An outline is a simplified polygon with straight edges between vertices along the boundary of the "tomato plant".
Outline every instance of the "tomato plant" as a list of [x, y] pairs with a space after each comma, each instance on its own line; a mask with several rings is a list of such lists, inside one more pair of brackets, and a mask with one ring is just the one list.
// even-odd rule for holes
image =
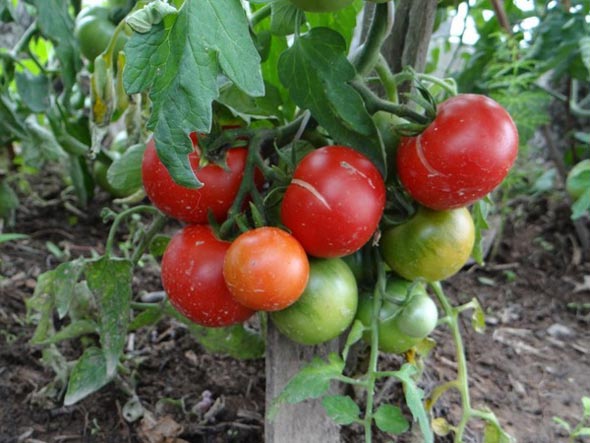
[[296, 168], [291, 183], [287, 189], [281, 207], [281, 218], [286, 227], [290, 229], [294, 237], [298, 239], [309, 254], [318, 257], [339, 257], [353, 253], [367, 243], [375, 231], [383, 212], [385, 203], [385, 188], [383, 180], [379, 172], [370, 160], [351, 148], [340, 146], [326, 146], [307, 154]]
[[169, 172], [160, 160], [157, 153], [153, 138], [147, 144], [142, 163], [142, 178], [145, 191], [154, 205], [167, 215], [187, 223], [202, 224], [207, 223], [209, 210], [217, 221], [223, 221], [237, 193], [243, 176], [247, 152], [245, 148], [230, 149], [227, 154], [227, 169], [215, 164], [210, 164], [203, 167], [199, 166], [200, 156], [196, 151], [189, 154], [190, 163], [194, 172], [204, 185], [198, 189], [190, 189], [175, 183]]
[[468, 259], [472, 251], [475, 239], [475, 232], [473, 220], [467, 209], [461, 208], [444, 211], [434, 211], [428, 208], [420, 207], [414, 216], [404, 223], [388, 230], [383, 234], [380, 244], [382, 256], [388, 265], [401, 276], [409, 280], [420, 278], [430, 281], [444, 280], [458, 272]]
[[223, 277], [223, 262], [230, 243], [218, 240], [208, 226], [193, 225], [184, 227], [181, 231], [174, 235], [167, 247], [162, 259], [161, 270], [162, 283], [172, 305], [180, 312], [194, 322], [204, 326], [213, 327], [227, 326], [242, 322], [251, 317], [254, 311], [240, 304], [233, 299]]
[[341, 259], [335, 258], [331, 259], [310, 259], [310, 269], [309, 280], [304, 292], [296, 302], [285, 309], [277, 311], [271, 313], [270, 318], [280, 331], [291, 340], [303, 344], [312, 345], [322, 343], [338, 336], [348, 328], [354, 319], [357, 308], [358, 298], [356, 282], [351, 270]]
[[344, 8], [352, 4], [353, 0], [288, 0], [293, 4], [299, 8], [305, 11], [314, 12], [333, 12]]
[[281, 229], [270, 227], [263, 227], [243, 233], [234, 240], [227, 253], [223, 268], [223, 273], [227, 284], [235, 299], [244, 305], [256, 310], [273, 311], [283, 309], [294, 303], [303, 293], [307, 284], [309, 276], [309, 261], [303, 248], [295, 238]]
[[566, 181], [566, 190], [571, 198], [575, 200], [579, 199], [590, 187], [590, 159], [579, 161], [569, 172]]
[[431, 209], [442, 210], [466, 206], [480, 199], [496, 188], [505, 177], [516, 159], [518, 148], [518, 133], [515, 125], [507, 111], [492, 99], [481, 95], [471, 94], [461, 94], [445, 101], [438, 106], [436, 118], [419, 136], [402, 138], [397, 155], [397, 170], [399, 178], [404, 187], [415, 200]]

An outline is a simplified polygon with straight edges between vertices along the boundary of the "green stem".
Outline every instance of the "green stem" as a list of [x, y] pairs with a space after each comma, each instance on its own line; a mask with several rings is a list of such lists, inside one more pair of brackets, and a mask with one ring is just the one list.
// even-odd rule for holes
[[462, 416], [455, 432], [454, 443], [462, 443], [465, 430], [468, 423], [473, 414], [470, 397], [468, 381], [468, 373], [467, 364], [464, 347], [460, 331], [458, 318], [459, 314], [457, 310], [450, 303], [445, 295], [440, 282], [431, 283], [431, 285], [446, 315], [452, 320], [449, 324], [456, 349], [457, 370], [456, 387], [461, 395]]
[[376, 381], [378, 377], [379, 336], [378, 331], [379, 314], [382, 302], [382, 295], [385, 293], [386, 279], [385, 269], [380, 257], [376, 257], [377, 271], [378, 279], [375, 287], [370, 328], [371, 332], [371, 345], [367, 375], [367, 395], [365, 415], [363, 421], [365, 432], [365, 443], [371, 443], [372, 439], [372, 428], [375, 388]]
[[18, 58], [18, 54], [27, 46], [32, 38], [38, 31], [37, 21], [35, 19], [31, 24], [25, 31], [15, 45], [11, 52], [11, 53], [14, 58]]
[[267, 4], [253, 14], [250, 19], [250, 25], [252, 28], [254, 27], [259, 23], [266, 18], [270, 16], [272, 10], [271, 5], [272, 4]]
[[351, 84], [363, 98], [367, 110], [370, 114], [374, 114], [379, 111], [385, 111], [414, 123], [425, 125], [431, 123], [429, 118], [414, 111], [408, 107], [403, 105], [399, 105], [380, 98], [364, 84], [360, 82], [352, 82]]
[[449, 95], [454, 96], [458, 95], [457, 85], [454, 79], [450, 78], [440, 78], [428, 74], [420, 73], [415, 74], [420, 80], [424, 80], [439, 86], [449, 93]]
[[359, 51], [354, 57], [353, 63], [356, 68], [357, 72], [360, 76], [365, 76], [369, 74], [376, 65], [381, 54], [381, 48], [385, 40], [391, 31], [393, 24], [393, 2], [388, 2], [375, 5], [374, 13], [367, 35], [366, 41], [362, 46]]
[[149, 246], [154, 236], [160, 232], [164, 226], [168, 218], [162, 213], [158, 212], [155, 218], [150, 227], [143, 235], [139, 244], [135, 250], [131, 258], [132, 263], [135, 265], [138, 263], [142, 256], [145, 251]]
[[130, 208], [123, 211], [116, 216], [110, 229], [105, 248], [105, 257], [110, 258], [112, 255], [112, 251], [114, 243], [116, 232], [121, 222], [127, 217], [135, 213], [144, 211], [153, 213], [158, 214], [159, 212], [155, 207], [146, 205], [141, 205], [134, 207]]
[[340, 376], [335, 377], [335, 379], [341, 382], [352, 385], [367, 387], [368, 385], [368, 381], [363, 379], [357, 379], [349, 377], [342, 375], [338, 375]]
[[378, 62], [375, 67], [378, 76], [385, 90], [385, 93], [389, 101], [395, 103], [399, 102], [397, 83], [395, 77], [392, 72], [384, 56], [380, 55]]

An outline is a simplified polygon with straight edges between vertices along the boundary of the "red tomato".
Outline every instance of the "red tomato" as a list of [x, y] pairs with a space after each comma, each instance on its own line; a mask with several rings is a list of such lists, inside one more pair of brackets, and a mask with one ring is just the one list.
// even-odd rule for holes
[[158, 157], [153, 138], [148, 142], [144, 155], [142, 165], [142, 179], [145, 190], [152, 203], [160, 210], [169, 216], [191, 224], [208, 224], [208, 210], [211, 210], [216, 220], [220, 222], [227, 218], [227, 213], [235, 198], [241, 183], [245, 166], [247, 154], [247, 149], [243, 148], [230, 149], [227, 154], [227, 170], [218, 165], [210, 164], [204, 167], [199, 167], [199, 156], [197, 152], [193, 152], [188, 155], [191, 166], [196, 175], [203, 185], [200, 189], [189, 189], [174, 182], [168, 171]]
[[295, 170], [292, 182], [288, 187], [281, 206], [281, 220], [309, 254], [318, 257], [328, 258], [349, 255], [361, 248], [371, 238], [377, 227], [384, 210], [385, 200], [385, 187], [383, 179], [378, 170], [368, 158], [351, 148], [340, 146], [328, 146], [313, 151], [304, 157]]
[[283, 309], [292, 304], [300, 297], [305, 289], [309, 277], [310, 265], [305, 251], [295, 238], [283, 230], [272, 227], [262, 227], [242, 234], [235, 239], [228, 251], [224, 262], [223, 273], [226, 282], [234, 298], [240, 303], [253, 309], [271, 311]]
[[466, 206], [485, 196], [499, 185], [506, 175], [516, 159], [518, 148], [518, 134], [515, 124], [506, 110], [493, 100], [485, 96], [473, 94], [463, 94], [449, 99], [438, 106], [437, 117], [419, 136], [402, 139], [397, 154], [397, 173], [404, 187], [413, 198], [424, 206], [437, 210], [451, 209]]
[[227, 326], [243, 322], [252, 315], [254, 311], [236, 302], [231, 295], [223, 277], [223, 262], [230, 243], [217, 239], [209, 226], [201, 225], [187, 226], [176, 234], [169, 243], [162, 259], [161, 270], [162, 283], [172, 305], [180, 312], [194, 322], [207, 327], [218, 327]]

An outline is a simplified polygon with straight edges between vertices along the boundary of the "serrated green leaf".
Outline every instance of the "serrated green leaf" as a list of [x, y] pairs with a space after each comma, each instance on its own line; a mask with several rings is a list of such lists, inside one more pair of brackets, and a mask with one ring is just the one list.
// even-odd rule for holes
[[242, 91], [233, 85], [229, 84], [222, 88], [219, 97], [217, 101], [230, 109], [232, 113], [249, 124], [252, 118], [277, 118], [282, 115], [282, 111], [279, 109], [282, 104], [282, 100], [279, 92], [277, 88], [270, 84], [265, 85], [266, 94], [262, 97], [252, 97]]
[[342, 373], [344, 367], [344, 363], [336, 354], [330, 354], [328, 362], [316, 357], [291, 378], [279, 396], [274, 399], [267, 414], [269, 420], [273, 420], [277, 413], [280, 406], [285, 403], [291, 404], [300, 402], [307, 399], [319, 398], [329, 389], [331, 381]]
[[354, 321], [354, 322], [348, 334], [346, 342], [345, 347], [350, 347], [361, 339], [365, 328], [362, 322], [358, 319]]
[[107, 374], [107, 365], [103, 352], [98, 348], [92, 347], [87, 349], [73, 368], [71, 373], [64, 401], [64, 406], [69, 406], [74, 404], [91, 394], [97, 391], [108, 383], [112, 379]]
[[334, 396], [327, 396], [322, 399], [322, 404], [328, 416], [338, 424], [341, 425], [347, 425], [359, 421], [360, 409], [359, 407], [350, 396], [332, 395]]
[[265, 344], [260, 334], [241, 325], [236, 325], [228, 327], [216, 328], [207, 328], [194, 323], [189, 320], [177, 311], [170, 304], [166, 304], [166, 313], [184, 323], [188, 328], [193, 338], [209, 352], [214, 353], [226, 354], [232, 357], [240, 359], [246, 359], [259, 358], [264, 354]]
[[69, 3], [62, 0], [34, 0], [33, 2], [38, 10], [37, 21], [40, 30], [45, 37], [55, 43], [55, 53], [61, 64], [61, 69], [60, 74], [66, 91], [70, 91], [76, 82], [76, 75], [82, 65], [76, 40], [73, 38], [74, 28], [74, 22], [68, 10]]
[[56, 267], [52, 272], [54, 275], [52, 290], [55, 298], [55, 306], [60, 319], [64, 318], [68, 311], [74, 294], [74, 289], [84, 269], [84, 261], [81, 259], [77, 259], [69, 262], [63, 263]]
[[392, 405], [384, 404], [379, 407], [373, 416], [375, 423], [380, 430], [396, 435], [406, 432], [409, 428], [409, 422], [404, 416], [400, 408]]
[[40, 75], [34, 75], [28, 71], [18, 72], [15, 75], [16, 86], [23, 103], [32, 111], [36, 113], [41, 113], [48, 109], [50, 102], [50, 83], [48, 77], [42, 74]]
[[133, 265], [129, 260], [103, 257], [87, 264], [85, 271], [88, 286], [95, 296], [98, 304], [100, 321], [99, 325], [100, 341], [105, 359], [107, 377], [114, 376], [126, 341], [129, 322], [130, 304], [132, 292], [131, 286]]
[[141, 168], [142, 160], [146, 145], [142, 143], [130, 147], [118, 158], [114, 160], [107, 170], [107, 180], [115, 190], [123, 195], [129, 195], [136, 191], [142, 187], [142, 177]]
[[572, 204], [572, 210], [571, 219], [574, 220], [580, 218], [590, 210], [590, 187]]
[[481, 199], [474, 204], [471, 211], [475, 229], [475, 239], [473, 249], [471, 253], [472, 257], [478, 264], [482, 265], [484, 261], [483, 240], [483, 230], [490, 228], [487, 219], [489, 213], [492, 206], [491, 202], [485, 199]]
[[45, 345], [54, 344], [61, 341], [73, 339], [85, 335], [96, 333], [98, 329], [97, 324], [91, 320], [78, 320], [64, 327], [54, 334], [37, 344]]
[[260, 66], [260, 58], [250, 35], [246, 16], [240, 2], [232, 0], [186, 0], [176, 16], [168, 16], [162, 23], [155, 25], [145, 34], [134, 33], [126, 45], [127, 62], [123, 77], [126, 91], [130, 94], [150, 89], [153, 110], [147, 126], [155, 132], [156, 146], [159, 156], [177, 183], [191, 188], [200, 187], [186, 155], [194, 149], [187, 135], [192, 131], [209, 132], [212, 120], [212, 103], [219, 95], [218, 76], [223, 72], [239, 89], [252, 96], [260, 96], [265, 93]]
[[416, 373], [417, 369], [409, 363], [405, 363], [395, 375], [403, 384], [406, 403], [412, 414], [414, 421], [417, 421], [423, 436], [424, 443], [434, 443], [434, 436], [430, 425], [429, 418], [423, 403], [424, 393], [416, 384], [415, 380], [411, 377]]
[[26, 308], [27, 312], [26, 317], [28, 323], [36, 323], [37, 326], [30, 341], [33, 344], [38, 343], [44, 340], [50, 335], [53, 330], [53, 310], [54, 306], [53, 285], [55, 274], [53, 271], [47, 271], [39, 276], [37, 280], [34, 292], [32, 297], [26, 300]]
[[310, 110], [312, 115], [336, 142], [353, 148], [368, 156], [384, 176], [386, 172], [384, 148], [374, 121], [365, 109], [361, 97], [349, 83], [354, 79], [356, 74], [353, 66], [346, 56], [346, 43], [341, 35], [329, 28], [314, 28], [309, 32], [297, 38], [291, 47], [283, 53], [279, 60], [279, 75], [284, 86], [288, 88], [291, 98], [299, 107]]

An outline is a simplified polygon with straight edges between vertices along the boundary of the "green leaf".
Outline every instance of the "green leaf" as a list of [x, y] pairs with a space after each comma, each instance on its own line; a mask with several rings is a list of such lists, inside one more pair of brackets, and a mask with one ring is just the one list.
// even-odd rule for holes
[[424, 439], [424, 443], [434, 443], [434, 436], [430, 425], [429, 418], [423, 403], [424, 392], [417, 387], [415, 380], [411, 377], [416, 374], [417, 369], [409, 363], [405, 363], [395, 375], [403, 384], [406, 403], [410, 410], [414, 419], [418, 423]]
[[583, 416], [586, 418], [590, 418], [590, 397], [582, 397], [583, 412]]
[[155, 306], [147, 309], [141, 312], [133, 319], [128, 327], [129, 331], [134, 331], [144, 327], [154, 325], [160, 321], [164, 313], [164, 309], [159, 306]]
[[37, 280], [33, 296], [25, 301], [27, 313], [26, 316], [28, 323], [36, 323], [37, 326], [30, 341], [33, 344], [41, 342], [47, 338], [53, 331], [53, 310], [54, 306], [53, 287], [53, 282], [56, 274], [52, 271], [48, 271], [40, 275]]
[[375, 123], [364, 107], [361, 97], [348, 83], [354, 79], [356, 74], [354, 68], [347, 58], [345, 41], [341, 35], [329, 28], [316, 28], [296, 39], [292, 46], [284, 52], [279, 61], [279, 73], [281, 81], [289, 90], [292, 99], [299, 107], [310, 110], [312, 115], [327, 131], [336, 142], [354, 148], [371, 159], [384, 176], [386, 171], [384, 149]]
[[50, 85], [48, 77], [44, 75], [34, 75], [28, 71], [25, 71], [21, 73], [17, 72], [15, 75], [16, 86], [23, 103], [32, 111], [36, 113], [41, 113], [48, 109], [50, 102]]
[[52, 291], [55, 298], [55, 306], [60, 319], [64, 318], [68, 311], [73, 298], [75, 286], [77, 283], [84, 268], [84, 263], [83, 259], [79, 259], [61, 264], [51, 271], [53, 274], [53, 282]]
[[61, 341], [73, 339], [85, 335], [96, 333], [98, 328], [97, 324], [91, 320], [79, 320], [68, 325], [51, 336], [40, 342], [37, 344], [45, 345], [54, 344]]
[[230, 109], [233, 114], [239, 117], [249, 124], [252, 118], [276, 118], [282, 115], [280, 108], [282, 101], [280, 94], [277, 88], [270, 84], [265, 85], [266, 94], [262, 97], [252, 97], [242, 91], [233, 85], [229, 84], [221, 89], [220, 95], [217, 101]]
[[484, 432], [483, 443], [511, 443], [516, 441], [509, 435], [505, 432], [496, 424], [492, 422], [487, 422], [485, 428]]
[[378, 428], [382, 431], [396, 435], [406, 432], [409, 428], [409, 421], [404, 417], [400, 408], [396, 406], [386, 404], [380, 406], [375, 413], [373, 417]]
[[473, 307], [472, 320], [472, 326], [474, 330], [478, 333], [483, 333], [485, 330], [485, 313], [479, 301], [475, 297], [470, 302]]
[[115, 375], [120, 356], [123, 351], [127, 335], [129, 322], [130, 304], [132, 292], [131, 288], [133, 264], [128, 260], [103, 257], [87, 264], [85, 272], [89, 288], [94, 294], [98, 303], [100, 321], [99, 325], [100, 341], [104, 354], [107, 374], [110, 378]]
[[579, 45], [580, 54], [582, 62], [590, 74], [590, 36], [585, 36], [580, 38], [578, 43]]
[[156, 258], [163, 256], [167, 246], [170, 241], [170, 236], [159, 234], [154, 237], [150, 243], [149, 248], [150, 254]]
[[4, 134], [10, 134], [17, 139], [22, 140], [28, 138], [28, 132], [24, 124], [24, 122], [17, 114], [10, 99], [6, 95], [2, 94], [0, 96], [0, 137], [4, 137]]
[[123, 155], [116, 159], [109, 167], [107, 173], [107, 180], [116, 191], [120, 192], [124, 195], [129, 195], [136, 191], [142, 187], [142, 182], [141, 167], [143, 155], [146, 148], [146, 144], [138, 144], [130, 147], [125, 151]]
[[69, 171], [77, 198], [81, 206], [86, 207], [93, 195], [94, 189], [94, 184], [93, 179], [89, 171], [86, 161], [83, 157], [74, 155], [69, 155]]
[[350, 347], [361, 339], [365, 328], [362, 322], [358, 319], [354, 321], [354, 322], [348, 334], [346, 342], [345, 347]]
[[572, 205], [572, 210], [571, 219], [574, 220], [580, 218], [590, 210], [590, 187], [584, 191], [584, 192]]
[[299, 14], [300, 10], [288, 0], [279, 0], [272, 3], [271, 4], [270, 30], [272, 34], [279, 36], [284, 36], [293, 34], [298, 27], [302, 25], [303, 21], [303, 14]]
[[328, 362], [316, 357], [291, 378], [279, 396], [274, 399], [268, 412], [268, 419], [272, 421], [276, 415], [280, 406], [285, 403], [297, 403], [308, 399], [319, 398], [329, 389], [331, 381], [342, 373], [344, 366], [344, 362], [335, 354], [330, 354]]
[[590, 427], [582, 427], [575, 431], [572, 435], [574, 437], [579, 437], [590, 436]]
[[44, 36], [55, 43], [55, 53], [61, 64], [61, 77], [66, 91], [70, 91], [76, 82], [76, 75], [82, 66], [76, 39], [73, 38], [74, 28], [74, 22], [68, 10], [69, 3], [62, 0], [34, 0], [33, 2], [38, 10], [37, 21], [39, 28]]
[[[13, 215], [15, 209], [17, 209], [19, 205], [19, 200], [17, 195], [7, 182], [5, 179], [0, 182], [0, 218], [5, 218], [7, 219]], [[3, 241], [10, 241], [16, 238], [5, 237], [8, 239]], [[11, 235], [17, 235], [16, 233]]]
[[328, 416], [338, 424], [341, 425], [347, 425], [359, 421], [360, 409], [359, 407], [350, 396], [333, 395], [335, 396], [327, 396], [322, 399], [322, 404]]
[[260, 358], [264, 353], [265, 344], [261, 336], [257, 333], [241, 325], [219, 328], [207, 328], [194, 323], [189, 320], [173, 308], [170, 304], [166, 304], [166, 311], [169, 315], [186, 324], [190, 332], [197, 342], [203, 346], [209, 352], [226, 354], [239, 359], [243, 359]]
[[[13, 233], [4, 233], [0, 234], [0, 244], [5, 242], [12, 241], [27, 239], [29, 238], [29, 236], [25, 234]], [[0, 198], [1, 200], [1, 196], [0, 194]]]
[[475, 239], [473, 249], [471, 253], [472, 257], [478, 264], [483, 265], [484, 261], [483, 240], [483, 231], [489, 228], [487, 218], [493, 203], [486, 199], [481, 199], [474, 204], [471, 211], [475, 228]]
[[357, 23], [357, 18], [364, 5], [364, 1], [360, 0], [355, 0], [352, 5], [329, 14], [323, 13], [306, 13], [307, 20], [313, 28], [322, 27], [331, 28], [344, 37], [346, 43], [346, 47], [349, 48]]
[[130, 94], [150, 89], [153, 110], [147, 126], [155, 132], [156, 146], [160, 157], [177, 183], [192, 188], [201, 186], [192, 170], [187, 155], [193, 148], [188, 136], [192, 131], [209, 132], [212, 121], [212, 103], [219, 95], [218, 76], [223, 73], [240, 89], [251, 96], [263, 96], [264, 88], [260, 66], [260, 58], [250, 35], [246, 16], [240, 2], [233, 0], [186, 0], [176, 16], [167, 16], [162, 23], [153, 26], [148, 33], [132, 35], [125, 48], [127, 60], [123, 78], [126, 91]]
[[108, 383], [112, 379], [107, 374], [106, 361], [102, 351], [98, 348], [92, 347], [87, 349], [73, 368], [71, 373], [64, 401], [64, 406], [69, 406], [74, 404], [91, 394], [97, 391]]

